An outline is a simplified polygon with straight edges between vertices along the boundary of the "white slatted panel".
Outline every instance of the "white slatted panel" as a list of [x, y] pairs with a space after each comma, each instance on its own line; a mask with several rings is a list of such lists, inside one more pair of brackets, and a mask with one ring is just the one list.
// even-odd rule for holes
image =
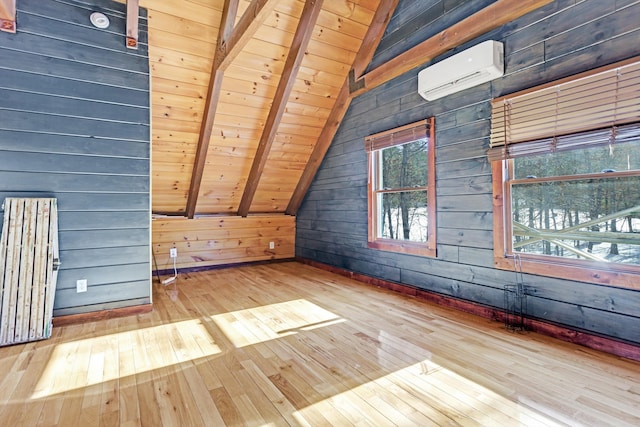
[[640, 60], [637, 58], [610, 65], [496, 99], [492, 101], [491, 147], [499, 147], [505, 145], [554, 137], [637, 122], [640, 118]]
[[57, 210], [56, 198], [7, 198], [4, 203], [4, 219], [0, 244], [0, 345], [5, 345], [49, 338], [51, 334], [52, 316], [57, 274], [58, 251]]

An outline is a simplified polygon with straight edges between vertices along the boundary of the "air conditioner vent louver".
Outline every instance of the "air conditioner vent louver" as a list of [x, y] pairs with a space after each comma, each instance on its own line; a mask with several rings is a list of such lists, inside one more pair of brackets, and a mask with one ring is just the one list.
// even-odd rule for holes
[[499, 42], [490, 40], [477, 45], [437, 63], [419, 72], [418, 77], [418, 91], [422, 97], [429, 101], [469, 88], [494, 79], [503, 75], [504, 64], [503, 57], [503, 44]]

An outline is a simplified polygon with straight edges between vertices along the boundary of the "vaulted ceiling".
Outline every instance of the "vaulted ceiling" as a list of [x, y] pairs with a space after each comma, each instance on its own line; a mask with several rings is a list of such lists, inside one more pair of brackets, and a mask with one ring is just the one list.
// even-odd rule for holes
[[141, 6], [148, 8], [149, 46], [152, 79], [153, 207], [154, 212], [198, 214], [272, 212], [284, 212], [288, 205], [371, 23], [381, 0], [327, 1], [270, 0], [256, 1], [227, 1], [226, 10], [224, 0], [141, 1]]
[[147, 8], [152, 104], [152, 204], [154, 213], [177, 215], [229, 214], [245, 216], [256, 213], [282, 213], [295, 214], [353, 97], [411, 69], [458, 45], [546, 3], [551, 0], [500, 0], [395, 59], [372, 70], [366, 69], [399, 0], [140, 0], [140, 6]]

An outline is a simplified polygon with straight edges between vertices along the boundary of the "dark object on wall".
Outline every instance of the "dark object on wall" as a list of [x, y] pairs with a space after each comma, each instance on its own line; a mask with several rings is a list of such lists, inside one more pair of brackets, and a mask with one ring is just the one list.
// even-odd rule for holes
[[516, 279], [514, 284], [508, 284], [504, 286], [504, 300], [505, 322], [505, 326], [508, 331], [517, 332], [522, 332], [526, 331], [525, 316], [526, 318], [526, 293], [522, 271], [519, 257], [516, 257], [515, 268]]

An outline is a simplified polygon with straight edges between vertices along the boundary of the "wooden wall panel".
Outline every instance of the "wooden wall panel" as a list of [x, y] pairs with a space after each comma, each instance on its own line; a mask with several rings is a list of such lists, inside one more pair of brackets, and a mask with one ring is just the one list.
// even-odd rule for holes
[[[172, 261], [169, 256], [169, 248], [174, 247], [178, 248], [177, 268], [192, 268], [260, 261], [292, 258], [295, 254], [295, 217], [277, 215], [257, 215], [244, 218], [236, 216], [198, 217], [194, 219], [157, 217], [152, 222], [153, 251], [156, 258], [158, 269], [165, 270], [173, 268]], [[269, 242], [274, 242], [274, 249], [269, 249]]]
[[[150, 303], [150, 137], [149, 72], [147, 58], [146, 18], [140, 18], [140, 44], [137, 52], [125, 48], [125, 5], [105, 0], [54, 0], [48, 1], [24, 0], [17, 3], [20, 26], [17, 34], [0, 36], [0, 55], [3, 69], [0, 76], [0, 202], [7, 197], [56, 197], [58, 206], [61, 269], [59, 273], [53, 315], [85, 313], [108, 307], [117, 308]], [[110, 31], [98, 30], [89, 24], [89, 13], [97, 7], [110, 17]], [[76, 279], [88, 279], [88, 292], [76, 293]]]
[[[199, 4], [193, 1], [178, 1], [168, 0], [164, 1], [150, 0], [141, 0], [140, 5], [148, 9], [149, 17], [149, 28], [164, 28], [166, 27], [154, 24], [155, 13], [160, 12], [164, 14], [179, 18], [181, 25], [188, 27], [193, 25], [190, 21], [207, 26], [211, 26], [215, 27], [219, 24], [224, 0], [208, 0]], [[217, 31], [213, 33], [217, 34]]]
[[[11, 69], [4, 69], [0, 75], [0, 87], [6, 89], [10, 89], [22, 91], [33, 91], [41, 94], [54, 95], [70, 95], [82, 99], [89, 99], [123, 105], [142, 107], [148, 107], [148, 100], [140, 99], [136, 96], [136, 90], [128, 87], [108, 86], [108, 91], [105, 85], [104, 90], [96, 91], [96, 83], [89, 81], [76, 81], [71, 84], [63, 84], [66, 82], [51, 74], [47, 75], [37, 74], [28, 74], [19, 70]], [[131, 102], [138, 101], [137, 105]]]
[[451, 1], [439, 0], [423, 0], [421, 3], [407, 4], [412, 2], [402, 1], [399, 5], [391, 21], [385, 36], [381, 41], [375, 57], [374, 57], [370, 67], [375, 67], [393, 58], [399, 53], [406, 51], [414, 46], [444, 30], [449, 26], [495, 2], [495, 0], [485, 0], [465, 1], [455, 0]]
[[[462, 49], [489, 38], [503, 41], [507, 47], [506, 75], [502, 78], [432, 102], [425, 102], [416, 92], [416, 69], [354, 100], [333, 142], [297, 216], [296, 252], [299, 256], [360, 273], [499, 308], [503, 306], [503, 286], [514, 282], [516, 273], [493, 269], [493, 233], [491, 173], [486, 157], [490, 120], [489, 101], [494, 97], [637, 55], [640, 32], [640, 3], [587, 0], [580, 2], [558, 0], [458, 49]], [[432, 116], [436, 117], [436, 162], [438, 209], [438, 257], [431, 259], [372, 250], [367, 247], [367, 165], [363, 142], [365, 136]], [[630, 290], [529, 275], [524, 275], [525, 284], [535, 290], [528, 307], [532, 316], [569, 327], [640, 344], [636, 325], [640, 322], [639, 293]], [[378, 65], [491, 1], [470, 2], [433, 0], [421, 2], [401, 1], [373, 62]]]
[[[193, 39], [209, 42], [216, 39], [217, 35], [215, 28], [221, 17], [221, 10], [219, 13], [208, 11], [205, 15], [210, 21], [207, 23], [198, 22], [184, 15], [182, 18], [180, 15], [181, 11], [177, 11], [178, 15], [172, 14], [177, 12], [167, 13], [163, 12], [157, 9], [163, 6], [158, 4], [160, 2], [154, 2], [157, 3], [147, 6], [150, 7], [148, 14], [149, 32], [154, 33], [158, 30], [164, 32], [179, 35]], [[166, 5], [172, 2], [162, 2]], [[212, 4], [216, 2], [208, 2]]]

